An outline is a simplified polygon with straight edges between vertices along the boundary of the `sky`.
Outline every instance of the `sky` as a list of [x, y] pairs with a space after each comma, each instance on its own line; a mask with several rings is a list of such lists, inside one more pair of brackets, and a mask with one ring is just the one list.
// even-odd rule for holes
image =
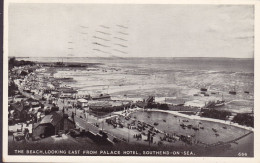
[[135, 4], [22, 4], [17, 3], [13, 4], [9, 4], [8, 22], [8, 44], [9, 56], [24, 57], [133, 57], [218, 57], [241, 58], [253, 58], [254, 54], [254, 6], [248, 5], [205, 5]]

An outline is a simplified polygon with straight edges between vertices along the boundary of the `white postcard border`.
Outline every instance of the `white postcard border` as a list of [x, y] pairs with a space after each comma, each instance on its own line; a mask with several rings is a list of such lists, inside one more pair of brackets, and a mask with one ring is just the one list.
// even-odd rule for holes
[[[172, 1], [168, 0], [147, 0], [145, 1], [135, 0], [72, 0], [10, 0], [4, 0], [4, 39], [3, 70], [3, 138], [3, 162], [71, 162], [150, 162], [148, 163], [157, 162], [171, 162], [175, 161], [180, 162], [192, 162], [196, 161], [201, 162], [235, 162], [239, 163], [250, 162], [260, 162], [259, 156], [260, 150], [260, 120], [258, 120], [260, 113], [259, 109], [258, 109], [260, 105], [257, 97], [260, 97], [259, 73], [260, 67], [260, 58], [259, 54], [260, 48], [260, 38], [259, 40], [260, 32], [260, 5], [259, 1], [251, 0], [226, 0], [228, 1], [220, 0], [176, 0]], [[8, 60], [8, 5], [11, 3], [84, 3], [84, 4], [88, 3], [103, 4], [103, 3], [110, 4], [118, 3], [123, 4], [224, 4], [255, 5], [255, 39], [254, 60], [255, 64], [254, 71], [255, 78], [254, 85], [255, 89], [254, 102], [254, 116], [255, 121], [254, 134], [254, 158], [224, 157], [156, 157], [123, 156], [33, 156], [29, 155], [19, 156], [8, 155], [8, 117], [7, 119], [8, 110], [6, 109], [8, 105]]]

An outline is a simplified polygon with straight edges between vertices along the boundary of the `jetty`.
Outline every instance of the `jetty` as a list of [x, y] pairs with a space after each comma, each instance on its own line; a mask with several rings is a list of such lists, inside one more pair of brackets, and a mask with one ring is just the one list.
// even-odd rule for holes
[[232, 140], [231, 140], [224, 142], [219, 142], [211, 144], [204, 144], [206, 145], [205, 148], [211, 148], [220, 146], [224, 146], [230, 144], [230, 143], [234, 143], [239, 140], [253, 133], [252, 131], [249, 132], [239, 137]]

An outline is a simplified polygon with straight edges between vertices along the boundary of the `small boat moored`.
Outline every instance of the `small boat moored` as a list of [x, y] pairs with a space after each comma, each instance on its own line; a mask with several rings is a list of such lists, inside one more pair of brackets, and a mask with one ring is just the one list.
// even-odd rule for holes
[[199, 129], [200, 128], [194, 127], [192, 127], [193, 130], [198, 131]]
[[190, 130], [193, 126], [191, 125], [187, 125], [187, 126]]

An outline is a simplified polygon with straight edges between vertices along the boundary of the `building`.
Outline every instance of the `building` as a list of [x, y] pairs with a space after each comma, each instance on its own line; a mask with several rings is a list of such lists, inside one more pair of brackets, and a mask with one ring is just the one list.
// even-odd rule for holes
[[19, 103], [10, 104], [10, 109], [8, 110], [13, 110], [12, 113], [11, 117], [12, 117], [14, 121], [18, 122], [22, 122], [26, 121], [27, 117], [27, 110], [25, 109], [24, 108], [23, 104], [18, 102]]
[[153, 96], [149, 96], [145, 101], [147, 104], [152, 103], [154, 103], [155, 99], [155, 97]]
[[68, 115], [61, 112], [51, 111], [48, 115], [44, 116], [42, 120], [37, 124], [33, 127], [33, 138], [35, 139], [39, 138], [43, 138], [58, 134], [61, 131], [65, 133], [69, 131], [70, 129], [74, 129], [76, 127], [75, 124], [75, 123]]
[[84, 99], [78, 99], [77, 101], [77, 105], [81, 108], [87, 107], [88, 103], [88, 100]]
[[111, 100], [109, 101], [89, 101], [88, 104], [90, 110], [94, 111], [109, 112], [123, 110], [126, 108], [129, 108], [131, 106], [131, 102], [127, 101], [121, 101]]
[[143, 99], [143, 101], [137, 101], [136, 104], [138, 107], [144, 108], [151, 107], [155, 102], [155, 97], [154, 96], [150, 96], [146, 99]]
[[65, 87], [61, 88], [58, 89], [60, 93], [61, 93], [60, 98], [76, 98], [77, 91], [71, 88]]
[[101, 94], [97, 95], [91, 96], [91, 99], [94, 100], [110, 100], [111, 98], [112, 97], [108, 94]]

